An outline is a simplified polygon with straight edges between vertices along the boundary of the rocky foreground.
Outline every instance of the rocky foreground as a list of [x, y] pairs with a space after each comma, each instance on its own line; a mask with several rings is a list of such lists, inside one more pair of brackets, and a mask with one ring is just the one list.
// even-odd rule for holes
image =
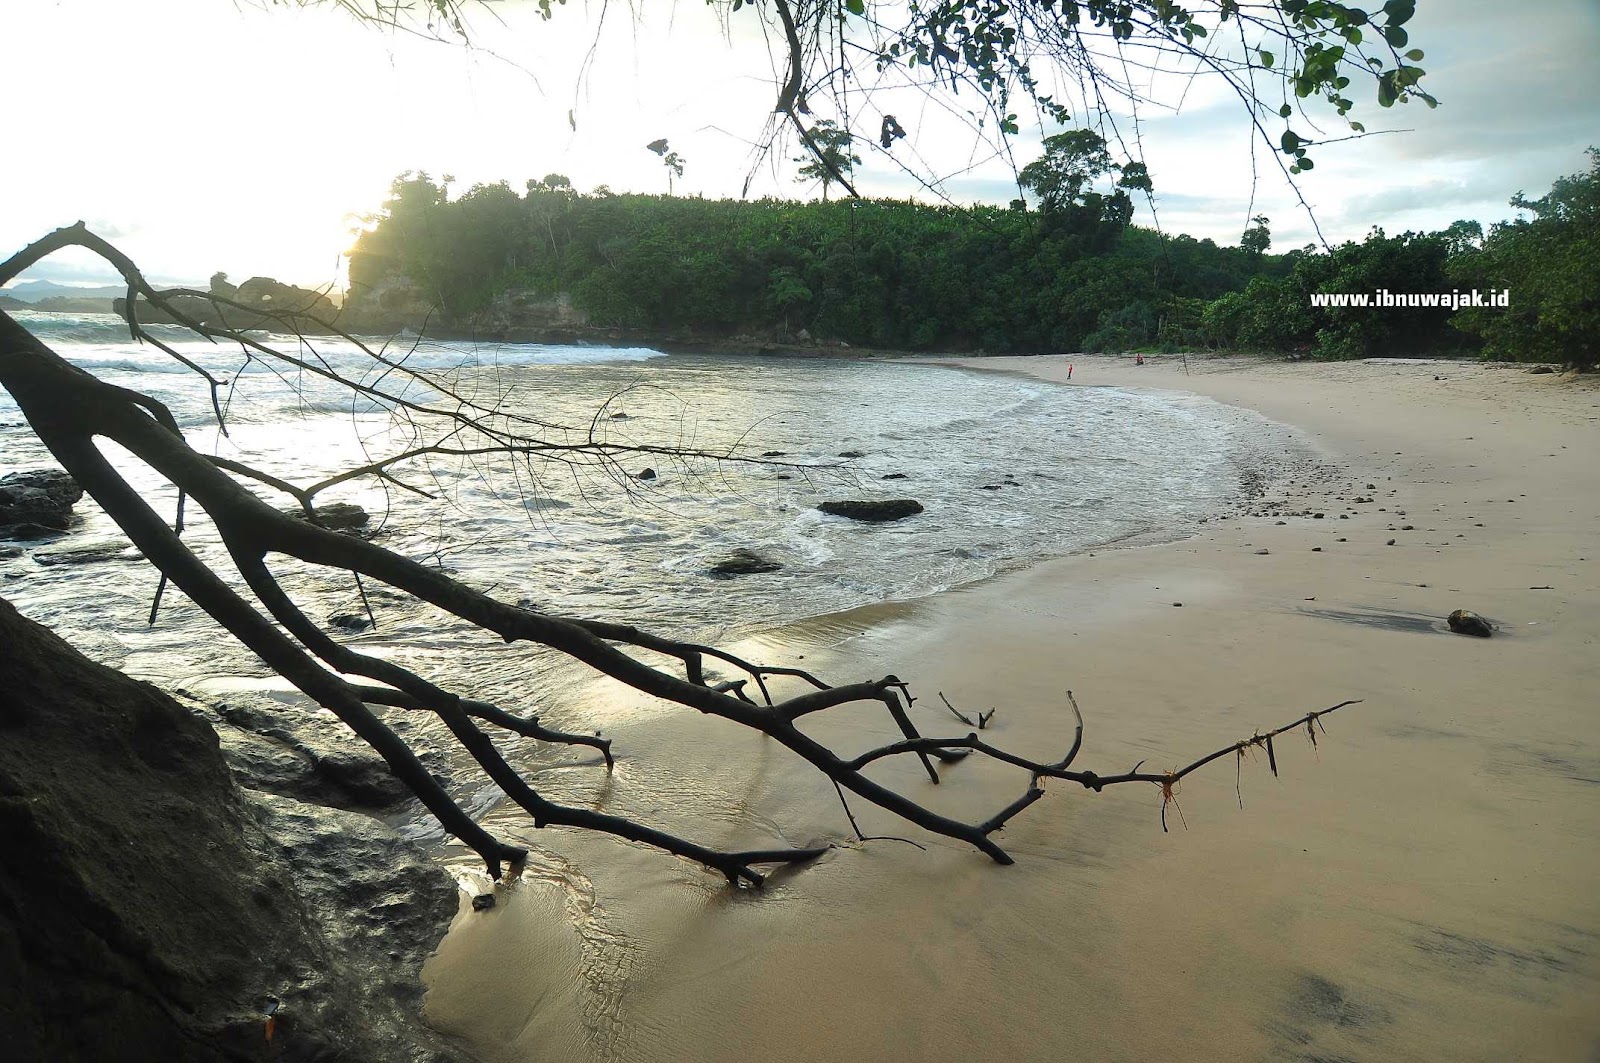
[[457, 889], [445, 871], [362, 810], [404, 800], [380, 761], [328, 739], [313, 713], [180, 704], [156, 688], [95, 664], [0, 599], [0, 906], [0, 1060], [337, 1060], [445, 1063], [467, 1057], [420, 1023], [419, 968], [457, 909]]

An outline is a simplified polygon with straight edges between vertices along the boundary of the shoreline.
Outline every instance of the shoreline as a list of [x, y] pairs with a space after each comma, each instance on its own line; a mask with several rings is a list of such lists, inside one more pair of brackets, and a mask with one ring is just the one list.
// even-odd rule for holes
[[[1295, 1051], [1360, 1059], [1579, 1058], [1600, 1036], [1600, 1023], [1587, 1007], [1600, 983], [1600, 905], [1589, 888], [1600, 873], [1600, 731], [1581, 691], [1600, 688], [1593, 650], [1600, 614], [1593, 529], [1600, 489], [1590, 457], [1600, 402], [1595, 386], [1479, 364], [1283, 363], [1207, 358], [1190, 377], [1161, 355], [1136, 369], [1128, 359], [1075, 357], [1074, 387], [1104, 384], [1187, 391], [1257, 411], [1318, 439], [1373, 502], [1355, 502], [1337, 481], [1294, 487], [1326, 504], [1325, 518], [1231, 516], [1180, 542], [1063, 557], [913, 602], [877, 605], [768, 632], [732, 647], [768, 661], [796, 658], [838, 680], [892, 671], [912, 681], [924, 731], [939, 734], [936, 691], [965, 707], [1000, 706], [992, 740], [1030, 754], [1063, 741], [1063, 690], [1074, 688], [1087, 716], [1084, 765], [1173, 764], [1346, 697], [1367, 701], [1336, 716], [1318, 748], [1281, 740], [1278, 781], [1257, 764], [1197, 773], [1178, 797], [1188, 826], [1163, 835], [1145, 786], [1090, 796], [1057, 787], [999, 838], [1019, 862], [1003, 870], [956, 845], [852, 842], [830, 789], [727, 728], [675, 717], [620, 731], [627, 772], [679, 779], [664, 817], [696, 824], [707, 842], [833, 839], [841, 848], [753, 899], [730, 898], [696, 868], [604, 839], [549, 837], [563, 851], [487, 918], [464, 912], [430, 966], [429, 1018], [494, 1059], [811, 1057], [824, 1022], [849, 1026], [859, 1058], [965, 1059], [980, 1053], [1271, 1058]], [[974, 814], [1010, 801], [1025, 779], [963, 765], [936, 797], [941, 810]], [[1067, 358], [917, 359], [1059, 378]], [[1458, 606], [1489, 616], [1501, 630], [1487, 642], [1444, 633], [1441, 617]], [[825, 720], [816, 734], [845, 741], [881, 738], [878, 722]], [[868, 833], [915, 834], [910, 827], [856, 807]], [[639, 796], [626, 776], [605, 788], [616, 808]], [[894, 769], [883, 777], [928, 801], [913, 775]]]

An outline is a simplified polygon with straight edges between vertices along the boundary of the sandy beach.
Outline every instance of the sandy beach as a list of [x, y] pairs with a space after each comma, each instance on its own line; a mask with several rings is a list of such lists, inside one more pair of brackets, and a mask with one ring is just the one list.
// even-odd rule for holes
[[[1252, 410], [1302, 431], [1306, 448], [1249, 508], [1177, 543], [1068, 556], [929, 599], [875, 606], [766, 633], [737, 648], [766, 662], [800, 662], [837, 683], [893, 673], [911, 682], [924, 734], [966, 734], [936, 695], [967, 709], [996, 709], [990, 740], [1040, 760], [1059, 756], [1071, 740], [1070, 688], [1088, 717], [1081, 766], [1109, 773], [1141, 761], [1163, 771], [1314, 709], [1362, 698], [1329, 718], [1315, 748], [1302, 734], [1278, 740], [1276, 779], [1263, 759], [1225, 758], [1184, 782], [1162, 832], [1160, 790], [1142, 783], [1096, 793], [1059, 783], [996, 839], [1018, 860], [1009, 868], [854, 802], [863, 829], [917, 841], [855, 841], [831, 785], [782, 749], [720, 721], [686, 717], [599, 683], [575, 694], [618, 741], [617, 774], [553, 772], [534, 783], [725, 846], [834, 841], [829, 855], [750, 894], [674, 857], [600, 837], [498, 826], [542, 848], [491, 912], [463, 911], [429, 967], [428, 1018], [491, 1061], [954, 1060], [1596, 1060], [1600, 1041], [1600, 386], [1511, 367], [1459, 363], [1291, 364], [1244, 359], [1108, 358], [1066, 357], [967, 359], [956, 364], [1092, 387], [1109, 385], [1182, 391]], [[886, 764], [875, 776], [947, 813], [985, 817], [1021, 793], [1028, 779], [1012, 768], [970, 761], [947, 769], [937, 790], [909, 764]], [[852, 749], [891, 740], [892, 723], [861, 708], [818, 720], [810, 732]], [[1493, 620], [1490, 640], [1449, 634], [1443, 617], [1461, 607]]]

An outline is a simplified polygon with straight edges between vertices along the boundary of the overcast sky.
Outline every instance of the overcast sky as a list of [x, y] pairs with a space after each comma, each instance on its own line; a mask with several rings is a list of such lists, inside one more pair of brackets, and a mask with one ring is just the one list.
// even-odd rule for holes
[[[473, 49], [363, 27], [336, 9], [261, 8], [256, 0], [11, 0], [0, 36], [0, 90], [9, 143], [0, 177], [0, 256], [79, 217], [123, 247], [157, 280], [197, 282], [221, 268], [237, 280], [260, 274], [307, 285], [334, 282], [358, 216], [376, 210], [393, 176], [411, 168], [456, 176], [457, 186], [564, 173], [582, 190], [665, 192], [667, 173], [643, 145], [664, 136], [687, 162], [678, 194], [759, 195], [810, 197], [818, 190], [794, 182], [793, 146], [757, 161], [751, 150], [766, 131], [775, 94], [773, 64], [760, 22], [746, 9], [722, 24], [699, 0], [650, 0], [637, 24], [625, 4], [592, 2], [571, 1], [548, 23], [535, 18], [533, 0], [509, 0], [475, 23]], [[1355, 94], [1367, 129], [1411, 130], [1319, 149], [1301, 188], [1329, 240], [1361, 239], [1369, 228], [1435, 230], [1460, 217], [1490, 223], [1513, 215], [1506, 202], [1518, 189], [1539, 195], [1559, 176], [1585, 169], [1584, 149], [1600, 140], [1600, 0], [1419, 0], [1410, 43], [1427, 51], [1425, 84], [1443, 103], [1378, 109], [1369, 86]], [[1144, 111], [1141, 148], [1155, 181], [1162, 228], [1234, 244], [1252, 212], [1270, 215], [1276, 251], [1307, 243], [1314, 231], [1262, 148], [1253, 196], [1249, 130], [1239, 104], [1220, 89], [1201, 85], [1176, 113]], [[858, 91], [852, 105], [863, 132], [876, 132], [875, 108], [894, 109], [911, 134], [895, 151], [948, 176], [943, 189], [958, 202], [1006, 202], [1016, 196], [1010, 168], [950, 117], [973, 100], [923, 102], [900, 93], [866, 101]], [[929, 196], [875, 149], [864, 149], [858, 184], [864, 194]], [[28, 276], [82, 282], [113, 279], [92, 260], [54, 259]], [[1017, 164], [1036, 156], [1041, 132], [1035, 125], [1013, 144]]]

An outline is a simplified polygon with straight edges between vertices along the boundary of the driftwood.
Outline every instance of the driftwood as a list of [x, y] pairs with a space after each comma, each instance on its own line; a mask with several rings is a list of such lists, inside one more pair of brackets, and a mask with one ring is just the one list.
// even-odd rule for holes
[[[499, 453], [531, 459], [606, 463], [640, 452], [682, 454], [669, 448], [618, 447], [591, 436], [579, 443], [541, 441], [538, 421], [479, 406], [339, 330], [336, 324], [285, 312], [278, 319], [287, 329], [344, 336], [393, 375], [418, 377], [449, 400], [443, 407], [419, 404], [381, 386], [343, 378], [317, 357], [283, 354], [246, 335], [186, 319], [151, 288], [129, 258], [79, 224], [53, 232], [0, 265], [0, 284], [59, 248], [84, 246], [115, 266], [127, 281], [130, 308], [140, 294], [201, 335], [239, 344], [247, 356], [329, 379], [382, 404], [418, 431], [416, 446], [305, 487], [190, 448], [168, 408], [149, 396], [105, 382], [65, 361], [4, 313], [0, 313], [0, 384], [12, 394], [40, 439], [163, 576], [283, 677], [334, 714], [377, 751], [448, 832], [476, 851], [494, 878], [525, 860], [525, 850], [498, 840], [468, 815], [424, 768], [411, 748], [369, 706], [392, 706], [434, 713], [490, 779], [538, 825], [597, 830], [647, 844], [716, 869], [734, 884], [761, 885], [760, 865], [804, 863], [826, 850], [818, 847], [719, 851], [624, 817], [557, 803], [541, 795], [502, 756], [493, 736], [497, 729], [547, 742], [594, 747], [612, 765], [610, 740], [555, 731], [506, 708], [462, 697], [404, 668], [351, 649], [319, 629], [280, 585], [267, 558], [278, 554], [382, 583], [509, 641], [521, 640], [552, 647], [640, 692], [762, 732], [832, 779], [843, 802], [846, 790], [932, 833], [964, 841], [1003, 865], [1013, 862], [993, 836], [1044, 793], [1043, 780], [1058, 779], [1098, 792], [1108, 785], [1143, 783], [1161, 787], [1164, 813], [1178, 780], [1221, 757], [1264, 745], [1277, 771], [1270, 739], [1299, 726], [1312, 728], [1347, 701], [1225, 747], [1173, 772], [1101, 774], [1072, 767], [1083, 741], [1083, 717], [1068, 694], [1078, 724], [1071, 746], [1060, 760], [1040, 761], [1008, 752], [971, 734], [951, 737], [924, 737], [908, 715], [913, 700], [905, 683], [895, 676], [834, 686], [801, 669], [752, 663], [722, 650], [613, 623], [590, 621], [507, 604], [377, 545], [318, 526], [313, 502], [318, 492], [356, 477], [374, 477], [408, 490], [422, 491], [402, 478], [404, 463], [421, 455]], [[938, 766], [975, 754], [1026, 771], [1029, 782], [1018, 798], [978, 823], [950, 819], [868, 776], [864, 769], [888, 757], [915, 756], [933, 783], [941, 781]], [[904, 738], [854, 756], [843, 756], [802, 732], [800, 723], [811, 714], [862, 703], [882, 705]], [[170, 524], [101, 455], [96, 436], [125, 447], [179, 490], [178, 511]], [[183, 543], [183, 509], [192, 499], [213, 522], [233, 565], [257, 600], [247, 601]], [[207, 381], [218, 422], [226, 429], [222, 393], [228, 385], [145, 331], [134, 318], [131, 335], [163, 350]], [[309, 519], [284, 514], [244, 484], [248, 482], [288, 495]], [[708, 663], [743, 674], [735, 681], [708, 677]], [[805, 687], [802, 693], [775, 698], [773, 680]]]

